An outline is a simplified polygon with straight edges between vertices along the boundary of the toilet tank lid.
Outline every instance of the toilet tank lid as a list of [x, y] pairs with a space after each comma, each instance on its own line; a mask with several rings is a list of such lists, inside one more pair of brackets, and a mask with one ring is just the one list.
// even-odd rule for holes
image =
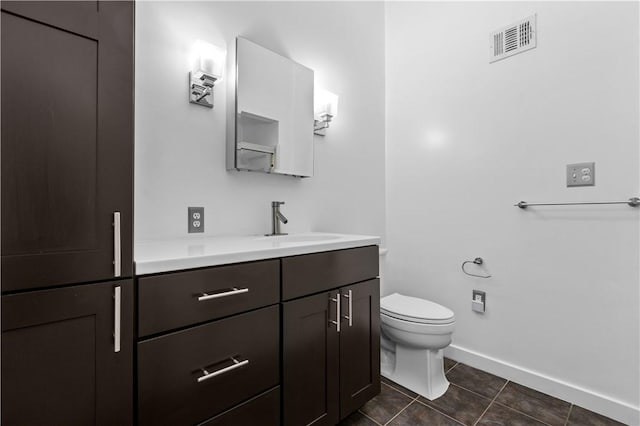
[[419, 319], [442, 320], [448, 320], [454, 317], [454, 312], [443, 306], [431, 301], [419, 298], [407, 296], [397, 293], [392, 294], [381, 298], [381, 310], [403, 316]]

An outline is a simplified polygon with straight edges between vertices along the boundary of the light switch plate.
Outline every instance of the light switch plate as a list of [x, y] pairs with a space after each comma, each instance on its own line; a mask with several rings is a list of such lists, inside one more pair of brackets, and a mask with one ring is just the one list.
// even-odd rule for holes
[[204, 207], [188, 207], [188, 233], [204, 233]]
[[595, 186], [595, 162], [586, 162], [584, 163], [568, 164], [566, 169], [567, 187], [586, 186]]

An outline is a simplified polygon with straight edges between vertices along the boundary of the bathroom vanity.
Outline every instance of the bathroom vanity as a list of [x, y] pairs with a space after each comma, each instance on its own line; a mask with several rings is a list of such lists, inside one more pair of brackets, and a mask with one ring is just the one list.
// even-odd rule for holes
[[277, 237], [210, 238], [196, 243], [192, 240], [141, 243], [136, 246], [136, 259], [138, 303], [137, 356], [138, 424], [180, 424], [233, 425], [255, 424], [274, 425], [334, 425], [380, 392], [378, 237], [325, 234], [303, 234]]

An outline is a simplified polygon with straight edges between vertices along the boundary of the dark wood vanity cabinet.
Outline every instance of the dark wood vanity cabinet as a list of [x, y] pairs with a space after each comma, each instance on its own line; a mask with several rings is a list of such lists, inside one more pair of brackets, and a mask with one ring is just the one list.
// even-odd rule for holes
[[280, 407], [280, 259], [275, 259], [139, 277], [138, 281], [139, 341], [137, 345], [138, 417], [140, 425], [190, 425], [202, 423], [216, 425], [279, 425]]
[[[285, 426], [314, 425], [334, 425], [357, 409], [380, 392], [380, 362], [379, 291], [377, 246], [367, 247], [292, 257], [282, 259], [283, 294], [293, 297], [305, 293], [300, 289], [325, 290], [319, 293], [283, 302], [283, 422]], [[355, 284], [342, 285], [350, 281]]]
[[171, 424], [178, 425], [197, 424], [215, 426], [335, 425], [380, 392], [378, 246], [369, 246], [296, 256], [143, 276], [138, 278], [137, 398], [139, 425]]

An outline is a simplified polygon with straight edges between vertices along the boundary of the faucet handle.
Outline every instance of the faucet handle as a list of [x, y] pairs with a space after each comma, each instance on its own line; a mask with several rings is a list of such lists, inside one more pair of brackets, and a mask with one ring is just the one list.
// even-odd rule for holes
[[286, 203], [283, 201], [272, 201], [272, 207], [280, 207], [278, 206], [283, 205]]

